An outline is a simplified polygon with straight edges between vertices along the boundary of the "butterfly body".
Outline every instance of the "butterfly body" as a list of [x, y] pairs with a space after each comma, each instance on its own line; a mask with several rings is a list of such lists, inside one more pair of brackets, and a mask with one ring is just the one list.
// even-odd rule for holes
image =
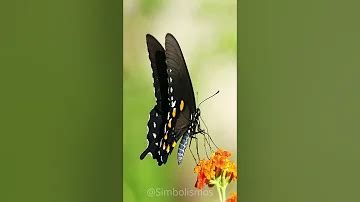
[[200, 110], [196, 106], [193, 89], [189, 73], [179, 45], [175, 38], [171, 34], [167, 34], [165, 38], [165, 50], [161, 45], [154, 37], [148, 34], [146, 38], [151, 65], [153, 73], [156, 102], [155, 107], [151, 110], [148, 125], [148, 131], [147, 138], [149, 145], [141, 155], [139, 159], [144, 159], [147, 154], [151, 154], [153, 159], [157, 159], [158, 165], [164, 165], [181, 137], [178, 150], [178, 164], [182, 162], [183, 156], [190, 139], [194, 137], [198, 128]]
[[190, 138], [195, 138], [196, 131], [199, 131], [199, 122], [200, 110], [198, 107], [195, 112], [196, 113], [191, 114], [190, 117], [190, 123], [191, 123], [187, 130], [183, 135], [180, 142], [178, 150], [177, 161], [178, 159], [178, 164], [181, 164], [185, 151], [186, 148]]

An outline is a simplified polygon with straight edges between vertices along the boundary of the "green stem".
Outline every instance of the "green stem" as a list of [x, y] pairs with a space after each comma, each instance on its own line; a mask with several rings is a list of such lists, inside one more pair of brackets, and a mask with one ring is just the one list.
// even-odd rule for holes
[[224, 170], [221, 176], [220, 181], [221, 189], [223, 201], [224, 202], [226, 201], [226, 190], [228, 183], [227, 179], [226, 178], [226, 171], [228, 170]]
[[222, 187], [221, 191], [222, 189], [222, 193], [223, 201], [225, 202], [226, 200], [226, 185], [225, 187]]
[[219, 196], [220, 202], [225, 202], [226, 200], [226, 190], [228, 183], [228, 179], [226, 179], [226, 170], [216, 179], [211, 181], [211, 184], [215, 185], [217, 189]]
[[220, 201], [221, 202], [225, 202], [223, 201], [222, 192], [220, 186], [217, 184], [216, 185], [217, 189]]

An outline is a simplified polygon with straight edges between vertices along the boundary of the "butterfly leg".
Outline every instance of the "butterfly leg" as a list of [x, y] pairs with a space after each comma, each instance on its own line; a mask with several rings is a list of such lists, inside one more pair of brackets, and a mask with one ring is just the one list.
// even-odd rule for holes
[[200, 162], [200, 158], [198, 144], [198, 138], [194, 137], [192, 138], [194, 138], [196, 142], [196, 145], [197, 155]]
[[[209, 144], [207, 139], [204, 133], [200, 133], [204, 136], [204, 147], [205, 153], [207, 158], [210, 159], [207, 151], [207, 144], [206, 144], [207, 142], [209, 146]], [[211, 153], [211, 147], [209, 148], [210, 150]]]
[[[217, 147], [215, 143], [212, 140], [208, 132], [208, 129], [206, 125], [205, 124], [205, 123], [201, 117], [200, 118], [200, 119], [197, 126], [198, 131], [194, 134], [199, 134], [199, 133], [203, 135], [204, 137], [204, 144], [206, 155], [209, 159], [207, 152], [205, 144], [206, 144], [206, 142], [209, 147], [210, 152], [213, 152], [214, 151], [211, 146], [210, 142], [210, 138], [211, 140], [216, 147]], [[202, 129], [201, 129], [200, 125], [202, 121], [203, 122], [205, 126], [206, 130]]]
[[[209, 141], [207, 137], [208, 133], [205, 131], [207, 130], [200, 129], [200, 130], [194, 133], [194, 135], [199, 134], [199, 133], [203, 135], [204, 137], [204, 148], [207, 158], [209, 159], [208, 151], [207, 150], [207, 146], [209, 147], [210, 153], [214, 151], [213, 150], [210, 143], [210, 139]], [[192, 137], [195, 138], [195, 136]]]
[[[214, 151], [211, 145], [210, 141], [208, 137], [208, 133], [204, 132], [202, 133], [201, 133], [204, 137], [204, 146], [206, 147], [206, 144], [209, 148], [209, 151], [210, 153], [214, 152]], [[206, 149], [204, 150], [207, 151]], [[208, 155], [207, 156], [209, 159]]]
[[197, 164], [197, 161], [194, 154], [193, 153], [191, 149], [191, 146], [192, 138], [190, 138], [189, 149], [194, 159], [196, 164]]
[[[190, 140], [189, 147], [191, 151], [190, 144], [191, 146], [192, 139], [195, 139], [196, 143], [196, 147], [197, 155], [200, 162], [199, 148], [198, 150], [199, 147], [198, 146], [198, 139], [199, 138], [195, 137], [195, 135], [192, 135], [190, 138]], [[191, 152], [196, 162], [198, 162], [194, 156], [192, 152], [192, 150]]]
[[207, 131], [208, 131], [208, 128], [201, 116], [200, 115], [200, 119], [201, 121], [204, 125], [206, 129], [206, 132], [205, 133], [210, 141], [207, 141], [209, 142], [209, 146], [212, 151], [213, 151], [212, 146], [211, 148], [210, 142], [211, 141], [214, 146], [218, 149], [220, 148], [215, 144], [215, 143]]

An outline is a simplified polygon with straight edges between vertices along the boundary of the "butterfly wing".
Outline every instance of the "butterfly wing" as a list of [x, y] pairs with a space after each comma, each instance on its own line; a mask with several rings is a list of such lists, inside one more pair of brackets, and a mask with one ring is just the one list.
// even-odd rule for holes
[[168, 76], [167, 71], [166, 58], [165, 51], [161, 44], [152, 36], [149, 34], [147, 34], [146, 37], [147, 44], [149, 56], [150, 62], [151, 60], [151, 65], [153, 74], [154, 84], [154, 91], [157, 103], [156, 106], [161, 112], [165, 113], [168, 111], [169, 107], [168, 100], [167, 101], [168, 95], [168, 84], [167, 80]]
[[149, 119], [148, 124], [148, 130], [147, 137], [148, 145], [144, 152], [140, 155], [140, 159], [144, 159], [147, 154], [151, 154], [160, 164], [160, 154], [159, 150], [160, 142], [164, 135], [164, 126], [166, 122], [166, 114], [169, 110], [168, 95], [168, 84], [167, 77], [168, 79], [167, 71], [165, 51], [161, 44], [152, 36], [148, 34], [146, 38], [150, 62], [151, 60], [152, 73], [154, 81], [154, 92], [156, 99], [156, 103], [155, 107], [151, 110]]
[[165, 135], [160, 141], [161, 148], [160, 149], [160, 158], [161, 162], [166, 163], [168, 157], [171, 153], [180, 137], [187, 131], [189, 127], [191, 114], [196, 110], [196, 107], [193, 89], [189, 73], [180, 47], [173, 35], [167, 33], [165, 40], [165, 49], [167, 69], [168, 79], [168, 93], [169, 107], [170, 109], [167, 116], [167, 123], [165, 126]]

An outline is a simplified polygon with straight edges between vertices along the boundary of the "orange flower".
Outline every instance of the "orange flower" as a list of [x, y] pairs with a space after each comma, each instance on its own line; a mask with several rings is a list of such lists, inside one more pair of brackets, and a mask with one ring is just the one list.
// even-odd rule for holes
[[207, 184], [207, 180], [204, 174], [202, 173], [200, 174], [199, 174], [196, 182], [195, 185], [196, 188], [201, 189]]
[[227, 173], [227, 177], [229, 177], [229, 181], [231, 181], [237, 179], [237, 173], [236, 166], [232, 161], [229, 165]]
[[231, 153], [230, 152], [219, 149], [215, 152], [215, 155], [222, 156], [226, 158], [231, 156]]
[[203, 160], [200, 160], [198, 164], [194, 169], [194, 172], [198, 174], [197, 179], [195, 186], [196, 188], [201, 189], [208, 183], [208, 181], [205, 174], [206, 170], [207, 169], [203, 169], [205, 168], [205, 163], [207, 163]]
[[231, 196], [229, 196], [231, 197], [227, 199], [226, 202], [236, 202], [237, 200], [237, 196], [236, 192], [232, 192]]

